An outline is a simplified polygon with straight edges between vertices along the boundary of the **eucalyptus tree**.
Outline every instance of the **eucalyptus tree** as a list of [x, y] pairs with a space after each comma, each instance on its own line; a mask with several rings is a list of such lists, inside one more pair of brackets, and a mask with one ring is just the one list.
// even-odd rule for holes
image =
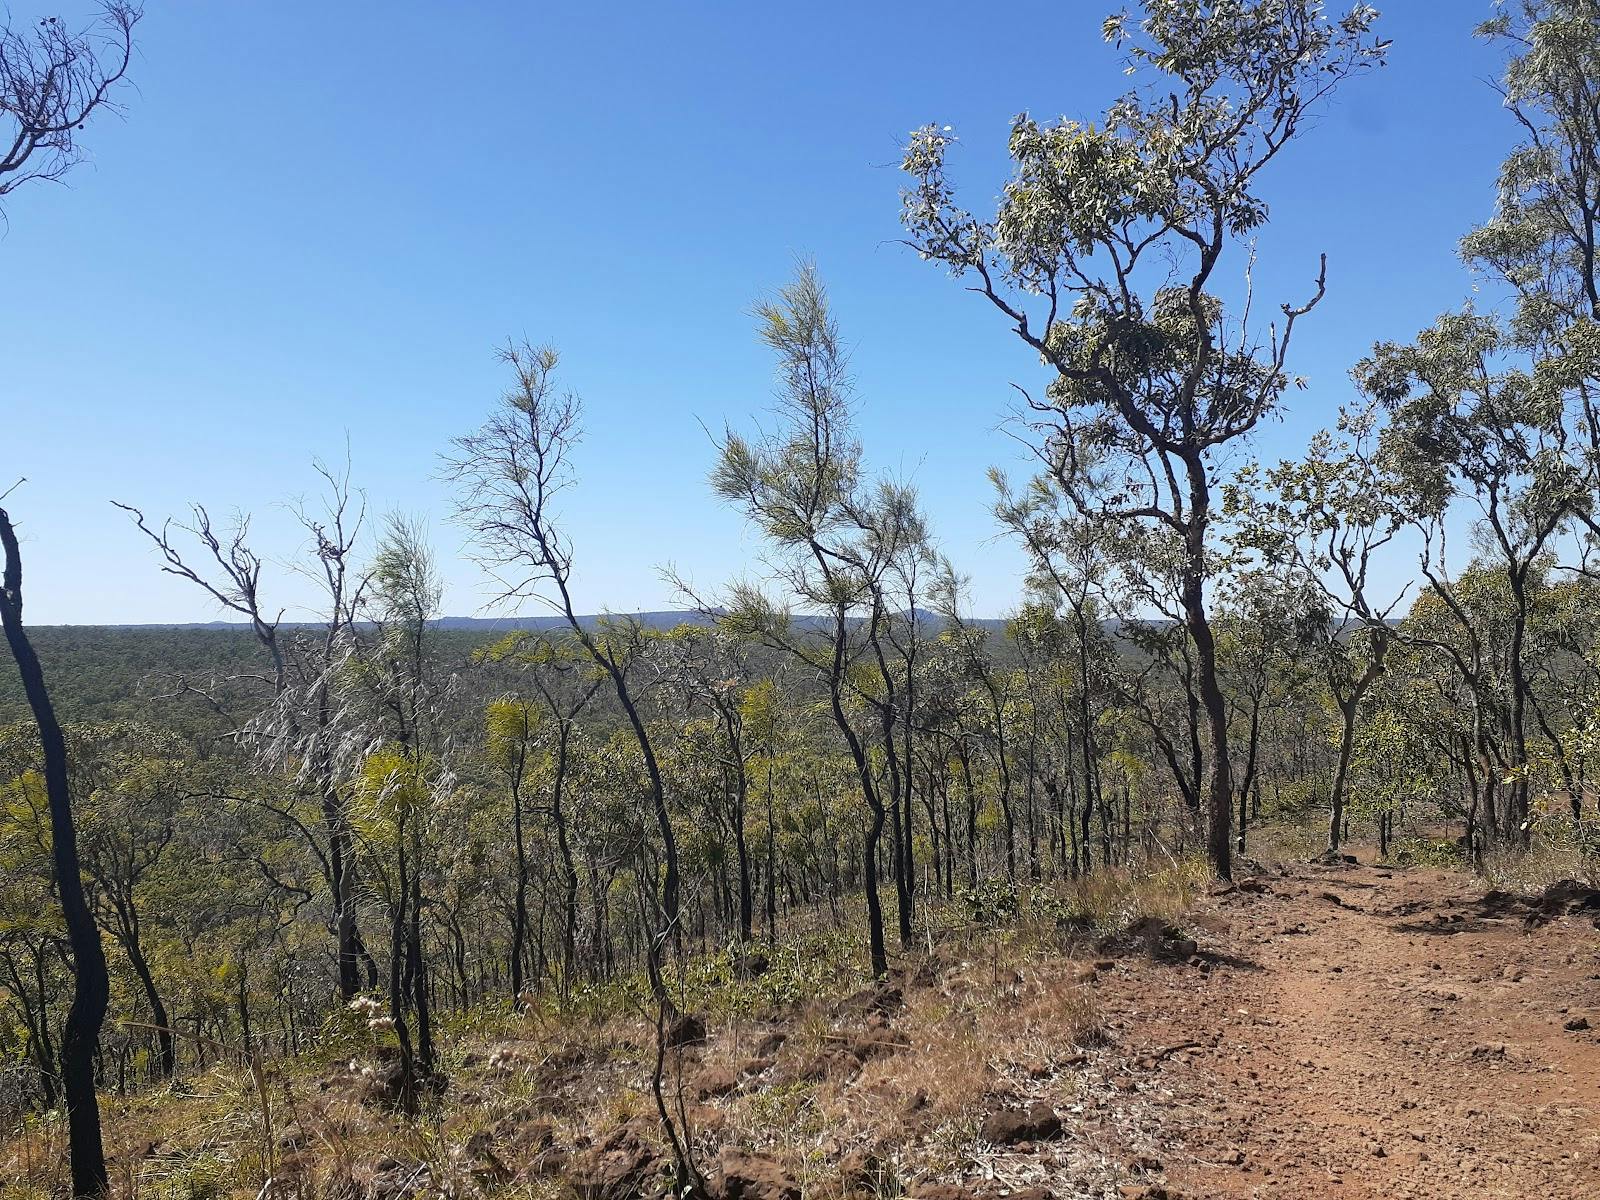
[[660, 765], [630, 674], [640, 659], [645, 638], [636, 621], [612, 621], [595, 631], [579, 619], [572, 595], [573, 548], [559, 527], [555, 506], [573, 482], [571, 452], [580, 434], [581, 403], [575, 394], [558, 389], [554, 376], [559, 360], [554, 348], [510, 345], [501, 355], [515, 380], [479, 431], [454, 439], [452, 452], [445, 457], [443, 473], [457, 488], [456, 516], [473, 540], [475, 558], [500, 583], [499, 604], [535, 600], [556, 611], [593, 665], [609, 680], [639, 749], [648, 780], [647, 794], [660, 841], [664, 867], [659, 889], [652, 878], [647, 889], [649, 905], [657, 911], [647, 962], [653, 995], [665, 1010], [673, 1009], [660, 968], [666, 944], [678, 936], [681, 903], [678, 851]]
[[1409, 682], [1386, 676], [1386, 681], [1401, 686], [1378, 689], [1367, 717], [1361, 724], [1348, 764], [1350, 805], [1377, 827], [1379, 856], [1390, 856], [1398, 826], [1403, 824], [1409, 811], [1428, 813], [1427, 802], [1439, 799], [1441, 779], [1451, 762], [1433, 753], [1413, 709], [1401, 706], [1414, 694]]
[[1397, 630], [1409, 675], [1430, 683], [1430, 699], [1437, 699], [1437, 746], [1457, 764], [1469, 798], [1465, 808], [1467, 850], [1474, 857], [1482, 850], [1481, 829], [1497, 839], [1505, 832], [1502, 812], [1496, 801], [1497, 790], [1510, 765], [1499, 729], [1505, 724], [1503, 652], [1505, 622], [1504, 588], [1483, 568], [1471, 564], [1453, 575], [1433, 565], [1439, 555], [1429, 540], [1424, 549], [1422, 562], [1430, 585], [1419, 594]]
[[[1358, 382], [1390, 416], [1384, 442], [1413, 520], [1428, 529], [1433, 547], [1442, 544], [1444, 519], [1454, 510], [1467, 508], [1511, 595], [1509, 673], [1506, 685], [1510, 795], [1506, 829], [1525, 840], [1530, 810], [1528, 718], [1532, 692], [1526, 643], [1540, 562], [1573, 525], [1600, 535], [1593, 498], [1600, 475], [1600, 335], [1600, 273], [1595, 260], [1600, 219], [1600, 10], [1589, 0], [1517, 0], [1480, 27], [1479, 34], [1509, 51], [1501, 94], [1522, 138], [1502, 164], [1495, 214], [1462, 240], [1462, 255], [1480, 278], [1512, 299], [1509, 316], [1468, 306], [1446, 315], [1408, 344], [1380, 343], [1357, 370]], [[1448, 607], [1462, 607], [1437, 556], [1423, 561], [1423, 575]]]
[[[793, 759], [800, 723], [789, 712], [788, 698], [784, 691], [785, 679], [775, 665], [768, 674], [745, 687], [739, 699], [740, 723], [744, 742], [752, 751], [751, 771], [762, 777], [762, 797], [765, 814], [764, 859], [762, 874], [763, 910], [769, 944], [776, 945], [778, 856], [777, 777], [780, 762]], [[819, 832], [827, 840], [826, 811], [819, 812]]]
[[[66, 747], [42, 668], [23, 623], [22, 559], [12, 520], [0, 508], [0, 548], [3, 552], [3, 574], [0, 578], [0, 619], [41, 739], [59, 895], [73, 956], [74, 993], [61, 1043], [63, 1089], [69, 1124], [69, 1163], [74, 1196], [104, 1196], [108, 1183], [94, 1079], [94, 1057], [109, 998], [109, 983], [104, 952], [79, 876]], [[13, 25], [9, 13], [0, 23], [0, 202], [24, 182], [62, 179], [82, 155], [77, 136], [97, 112], [115, 107], [113, 95], [132, 58], [134, 28], [142, 16], [138, 5], [127, 0], [103, 0], [99, 28], [74, 32], [53, 16], [23, 29]]]
[[754, 934], [754, 897], [751, 857], [746, 830], [751, 783], [751, 762], [760, 745], [746, 733], [746, 690], [756, 684], [750, 660], [751, 646], [727, 628], [710, 629], [686, 623], [656, 643], [653, 649], [666, 685], [684, 704], [689, 712], [708, 712], [718, 731], [710, 757], [720, 777], [720, 790], [726, 802], [725, 822], [734, 842], [737, 876], [738, 928], [740, 940], [747, 943]]
[[1531, 639], [1529, 708], [1548, 748], [1548, 764], [1554, 768], [1555, 783], [1567, 793], [1572, 822], [1583, 822], [1589, 785], [1590, 759], [1583, 751], [1585, 741], [1576, 733], [1594, 710], [1594, 697], [1600, 694], [1600, 611], [1595, 604], [1600, 582], [1582, 569], [1568, 576], [1553, 556], [1539, 578], [1530, 626]]
[[1015, 171], [991, 220], [961, 209], [945, 165], [953, 134], [930, 125], [914, 132], [902, 165], [910, 178], [901, 213], [912, 248], [972, 282], [1052, 375], [1045, 396], [1030, 399], [1030, 429], [1045, 470], [1091, 522], [1138, 525], [1168, 543], [1179, 566], [1179, 595], [1207, 723], [1209, 850], [1216, 871], [1231, 874], [1231, 779], [1226, 708], [1204, 588], [1215, 572], [1214, 493], [1224, 452], [1278, 410], [1291, 378], [1286, 367], [1293, 331], [1325, 293], [1325, 258], [1307, 300], [1282, 305], [1281, 315], [1262, 331], [1248, 298], [1230, 311], [1217, 293], [1226, 253], [1266, 223], [1261, 173], [1303, 129], [1312, 113], [1344, 80], [1383, 60], [1385, 44], [1371, 33], [1378, 13], [1364, 3], [1331, 20], [1317, 0], [1253, 0], [1218, 6], [1196, 0], [1146, 0], [1140, 20], [1115, 15], [1104, 24], [1105, 37], [1130, 53], [1130, 72], [1154, 71], [1152, 83], [1115, 101], [1101, 122], [1014, 120], [1008, 145]]
[[[895, 562], [916, 546], [925, 532], [911, 491], [885, 481], [873, 485], [863, 479], [862, 448], [853, 428], [853, 395], [839, 334], [815, 268], [807, 264], [775, 298], [757, 306], [761, 339], [779, 359], [778, 429], [753, 440], [729, 430], [711, 480], [715, 493], [746, 516], [775, 550], [777, 582], [808, 611], [798, 621], [753, 583], [736, 584], [728, 600], [729, 622], [822, 676], [835, 726], [847, 746], [869, 816], [861, 857], [872, 971], [881, 978], [888, 970], [879, 887], [879, 847], [889, 811], [872, 760], [874, 731], [858, 722], [862, 707], [874, 711], [877, 737], [892, 757], [895, 698], [888, 691], [895, 679], [882, 650], [890, 618], [888, 580]], [[878, 676], [870, 686], [861, 686], [863, 669]]]
[[580, 435], [581, 403], [575, 394], [558, 389], [554, 376], [560, 359], [554, 348], [512, 344], [500, 354], [514, 376], [512, 385], [478, 431], [454, 439], [443, 461], [443, 476], [457, 487], [455, 516], [472, 538], [475, 558], [499, 583], [498, 604], [539, 601], [558, 614], [582, 651], [608, 681], [637, 747], [646, 778], [645, 792], [660, 844], [662, 871], [637, 870], [647, 922], [646, 971], [657, 1010], [658, 1059], [654, 1090], [659, 1120], [672, 1146], [681, 1186], [699, 1179], [662, 1093], [660, 1068], [667, 1025], [678, 1015], [662, 969], [664, 952], [680, 935], [681, 902], [678, 846], [661, 767], [631, 674], [643, 657], [645, 634], [636, 620], [610, 620], [594, 630], [580, 620], [572, 595], [573, 547], [560, 528], [556, 506], [573, 482], [572, 450]]
[[739, 842], [749, 843], [741, 828], [735, 829], [734, 813], [744, 813], [731, 760], [733, 756], [720, 721], [703, 711], [685, 713], [677, 720], [655, 722], [653, 731], [680, 833], [680, 861], [686, 885], [685, 932], [695, 939], [702, 953], [727, 929], [742, 946], [749, 940], [740, 929]]
[[37, 728], [31, 723], [0, 727], [0, 914], [0, 988], [8, 1021], [24, 1033], [18, 1057], [28, 1060], [43, 1108], [53, 1108], [61, 1098], [61, 1065], [59, 1061], [56, 1011], [61, 997], [73, 988], [65, 922], [59, 905], [53, 902], [54, 882], [50, 804], [41, 767]]
[[[929, 531], [913, 490], [885, 482], [850, 501], [850, 516], [861, 532], [870, 557], [884, 562], [882, 573], [866, 573], [873, 604], [865, 632], [877, 678], [869, 685], [857, 683], [856, 695], [877, 714], [885, 778], [900, 944], [904, 950], [912, 945], [915, 883], [911, 804], [914, 787], [909, 716], [915, 704], [915, 665], [924, 638], [923, 619], [918, 610], [919, 581], [928, 567], [942, 568], [931, 548]], [[904, 601], [904, 610], [896, 612], [897, 603]]]
[[1186, 825], [1205, 816], [1205, 708], [1200, 681], [1200, 657], [1185, 622], [1181, 598], [1183, 566], [1181, 551], [1171, 540], [1145, 527], [1125, 526], [1098, 531], [1109, 578], [1098, 587], [1117, 626], [1119, 639], [1133, 653], [1119, 655], [1108, 673], [1108, 684], [1119, 706], [1144, 728], [1151, 746], [1166, 764], [1182, 807], [1181, 818]]
[[1113, 653], [1105, 635], [1103, 616], [1107, 611], [1104, 578], [1115, 573], [1108, 570], [1108, 546], [1097, 528], [1074, 513], [1050, 473], [1036, 475], [1019, 493], [1000, 470], [990, 471], [996, 494], [993, 512], [999, 524], [1023, 546], [1029, 562], [1028, 588], [1040, 601], [1025, 608], [1015, 629], [1022, 643], [1050, 653], [1062, 647], [1057, 613], [1063, 606], [1071, 612], [1071, 643], [1076, 662], [1076, 699], [1079, 740], [1078, 771], [1071, 786], [1084, 807], [1085, 830], [1100, 796], [1096, 754], [1094, 694], [1110, 691]]
[[977, 700], [983, 716], [978, 727], [983, 741], [989, 745], [998, 785], [996, 795], [999, 804], [1004, 833], [1003, 852], [1007, 882], [1015, 884], [1017, 877], [1012, 734], [1020, 694], [1018, 675], [997, 663], [986, 631], [966, 621], [960, 611], [958, 582], [947, 568], [938, 591], [940, 612], [947, 622], [945, 642], [956, 653], [962, 679]]
[[[971, 744], [976, 738], [970, 692], [966, 684], [966, 652], [947, 629], [934, 639], [921, 659], [917, 731], [923, 744], [930, 791], [939, 790], [938, 812], [932, 806], [930, 794], [929, 825], [936, 835], [935, 848], [942, 844], [945, 859], [944, 878], [946, 898], [954, 898], [959, 857], [965, 857], [967, 889], [975, 891], [978, 885], [978, 823], [979, 797], [971, 771]], [[952, 811], [951, 792], [959, 790], [966, 812]], [[958, 826], [965, 829], [966, 855], [958, 856]]]
[[[320, 508], [296, 505], [296, 517], [309, 538], [313, 553], [297, 567], [321, 591], [321, 620], [290, 642], [291, 675], [274, 692], [274, 701], [245, 726], [245, 736], [265, 764], [280, 769], [292, 766], [297, 790], [315, 809], [310, 822], [269, 803], [268, 807], [303, 835], [323, 869], [329, 888], [340, 995], [348, 1001], [360, 989], [363, 965], [367, 987], [376, 987], [377, 965], [363, 938], [358, 918], [359, 882], [358, 854], [351, 823], [348, 773], [341, 764], [349, 749], [349, 739], [337, 693], [338, 685], [359, 651], [358, 626], [372, 580], [356, 561], [366, 525], [365, 497], [351, 488], [349, 463], [338, 473], [318, 461], [313, 467], [325, 483]], [[252, 626], [259, 624], [260, 610], [252, 600]]]
[[[176, 1062], [174, 1031], [151, 964], [147, 890], [179, 837], [184, 805], [193, 787], [181, 745], [171, 733], [142, 725], [77, 726], [69, 731], [75, 778], [84, 806], [81, 839], [83, 864], [94, 885], [90, 897], [100, 923], [126, 956], [146, 999], [157, 1046], [157, 1072], [162, 1079], [172, 1079]], [[179, 844], [178, 855], [196, 850]], [[175, 914], [156, 912], [164, 923]]]
[[959, 662], [942, 632], [928, 641], [916, 663], [916, 703], [908, 715], [913, 725], [914, 769], [921, 768], [924, 817], [927, 826], [935, 895], [954, 896], [956, 864], [955, 853], [955, 821], [950, 801], [954, 774], [950, 749], [957, 736], [955, 732]]
[[379, 540], [371, 571], [371, 612], [376, 622], [376, 644], [366, 650], [347, 673], [347, 702], [356, 710], [361, 749], [356, 766], [365, 809], [369, 853], [388, 902], [390, 922], [389, 981], [390, 1016], [400, 1045], [399, 1097], [404, 1111], [414, 1111], [418, 1085], [433, 1082], [436, 1064], [428, 973], [423, 941], [426, 860], [436, 821], [437, 798], [453, 786], [441, 739], [442, 686], [430, 668], [428, 641], [430, 623], [437, 618], [444, 588], [420, 524], [391, 515]]
[[1520, 645], [1526, 661], [1527, 709], [1535, 718], [1523, 765], [1519, 766], [1513, 695], [1513, 647], [1519, 644], [1517, 628], [1523, 608], [1513, 591], [1501, 560], [1492, 555], [1475, 558], [1457, 573], [1435, 573], [1397, 630], [1397, 648], [1403, 647], [1409, 693], [1391, 707], [1426, 734], [1453, 765], [1470, 796], [1458, 814], [1466, 817], [1469, 849], [1480, 854], [1484, 837], [1520, 843], [1530, 839], [1541, 814], [1531, 802], [1566, 792], [1574, 821], [1582, 819], [1585, 788], [1583, 753], [1575, 737], [1596, 682], [1590, 592], [1573, 585], [1589, 581], [1557, 577], [1554, 555], [1533, 563], [1525, 586], [1526, 614]]
[[1409, 345], [1382, 343], [1356, 368], [1359, 384], [1389, 416], [1380, 444], [1407, 518], [1429, 538], [1420, 571], [1447, 604], [1455, 603], [1445, 563], [1436, 555], [1444, 544], [1446, 520], [1461, 506], [1468, 508], [1505, 579], [1513, 602], [1508, 689], [1512, 783], [1510, 825], [1525, 831], [1529, 805], [1527, 737], [1528, 674], [1525, 642], [1531, 609], [1530, 579], [1552, 543], [1590, 501], [1589, 485], [1568, 453], [1562, 390], [1540, 366], [1518, 360], [1502, 321], [1469, 309], [1444, 317]]
[[1482, 38], [1507, 50], [1506, 70], [1497, 90], [1516, 123], [1521, 140], [1502, 163], [1495, 214], [1463, 240], [1462, 251], [1470, 264], [1512, 289], [1515, 301], [1510, 333], [1519, 346], [1536, 354], [1572, 388], [1588, 435], [1600, 434], [1596, 418], [1594, 321], [1600, 320], [1600, 89], [1600, 7], [1591, 0], [1511, 0], [1477, 30]]
[[1294, 663], [1311, 648], [1316, 631], [1327, 633], [1330, 614], [1306, 576], [1293, 570], [1265, 569], [1235, 572], [1218, 604], [1219, 652], [1231, 710], [1245, 725], [1243, 762], [1237, 785], [1236, 847], [1241, 854], [1246, 850], [1251, 795], [1259, 783], [1263, 723], [1277, 691], [1290, 678]]
[[[1059, 759], [1063, 750], [1069, 758], [1076, 738], [1071, 723], [1060, 719], [1068, 708], [1065, 693], [1069, 685], [1061, 668], [1062, 641], [1053, 635], [1057, 632], [1036, 608], [1021, 610], [1004, 624], [1004, 641], [1021, 662], [1011, 671], [1016, 683], [1015, 721], [1018, 765], [1023, 778], [1023, 814], [1028, 843], [1030, 876], [1034, 883], [1043, 878], [1044, 860], [1064, 843], [1061, 828], [1066, 818], [1061, 806]], [[1039, 842], [1042, 831], [1047, 843], [1042, 858]], [[1040, 809], [1039, 794], [1042, 790], [1048, 802]], [[1065, 868], [1066, 856], [1060, 855], [1060, 864]]]
[[1279, 609], [1288, 622], [1286, 641], [1316, 650], [1328, 691], [1340, 717], [1337, 754], [1329, 793], [1328, 851], [1339, 851], [1344, 831], [1346, 785], [1362, 702], [1383, 673], [1394, 636], [1392, 621], [1411, 584], [1387, 587], [1375, 577], [1407, 518], [1401, 492], [1387, 465], [1393, 459], [1379, 453], [1382, 435], [1379, 414], [1369, 409], [1342, 412], [1335, 430], [1314, 434], [1302, 459], [1282, 462], [1265, 472], [1249, 465], [1226, 490], [1228, 507], [1245, 526], [1239, 540], [1256, 546], [1267, 562], [1288, 570], [1291, 594]]
[[[631, 937], [626, 907], [616, 913], [612, 900], [618, 880], [629, 870], [646, 877], [639, 886], [648, 886], [648, 879], [660, 876], [661, 862], [650, 854], [653, 825], [652, 814], [641, 809], [637, 799], [649, 789], [649, 779], [636, 738], [627, 728], [601, 727], [592, 738], [575, 739], [571, 796], [582, 805], [573, 811], [572, 832], [576, 857], [586, 874], [588, 887], [588, 936], [585, 954], [592, 978], [607, 979], [616, 975], [623, 951], [639, 943]], [[642, 937], [646, 964], [656, 928], [646, 912]]]
[[899, 795], [890, 809], [901, 946], [911, 945], [916, 886], [915, 820], [916, 766], [915, 740], [919, 663], [930, 639], [930, 622], [921, 607], [925, 595], [935, 595], [940, 577], [950, 573], [949, 565], [933, 550], [931, 536], [919, 513], [913, 512], [904, 517], [903, 550], [891, 558], [885, 593], [901, 609], [897, 620], [892, 612], [877, 657], [884, 685], [885, 757], [891, 772], [891, 792]]

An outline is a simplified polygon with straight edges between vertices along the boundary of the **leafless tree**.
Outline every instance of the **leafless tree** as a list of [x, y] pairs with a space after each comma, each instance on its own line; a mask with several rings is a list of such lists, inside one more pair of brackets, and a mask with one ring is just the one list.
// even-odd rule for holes
[[[269, 653], [274, 667], [274, 695], [281, 693], [286, 683], [283, 653], [277, 637], [283, 613], [282, 609], [269, 618], [259, 596], [263, 561], [249, 546], [249, 517], [239, 515], [224, 536], [218, 534], [204, 505], [192, 504], [193, 525], [164, 521], [159, 530], [151, 528], [138, 508], [112, 500], [114, 506], [130, 514], [137, 528], [154, 544], [164, 558], [163, 572], [180, 577], [203, 589], [225, 609], [247, 619], [256, 638]], [[209, 578], [190, 565], [173, 540], [173, 530], [193, 537], [222, 574], [217, 578]]]
[[[79, 871], [64, 737], [49, 696], [44, 673], [23, 625], [22, 561], [13, 525], [4, 511], [0, 509], [0, 541], [4, 550], [4, 577], [0, 592], [0, 617], [41, 737], [53, 836], [52, 850], [61, 902], [74, 958], [75, 987], [62, 1042], [62, 1079], [68, 1113], [70, 1169], [74, 1196], [103, 1196], [109, 1188], [94, 1081], [94, 1058], [109, 998], [109, 983], [103, 947], [84, 894]], [[71, 33], [57, 17], [46, 17], [27, 30], [0, 23], [0, 200], [29, 180], [60, 180], [81, 157], [76, 136], [97, 109], [114, 107], [111, 91], [123, 77], [131, 59], [133, 28], [143, 14], [130, 0], [102, 0], [100, 24], [88, 30]]]
[[[238, 515], [227, 530], [218, 531], [204, 506], [192, 505], [192, 523], [165, 521], [153, 527], [137, 508], [117, 502], [162, 556], [163, 570], [198, 586], [226, 610], [244, 618], [271, 661], [271, 677], [252, 676], [250, 681], [272, 688], [266, 707], [236, 732], [272, 767], [294, 766], [296, 781], [317, 806], [319, 817], [302, 821], [295, 799], [257, 798], [255, 802], [294, 828], [305, 840], [325, 874], [330, 889], [341, 995], [348, 1000], [360, 991], [363, 965], [371, 982], [377, 970], [358, 927], [356, 853], [340, 768], [349, 756], [352, 735], [332, 683], [351, 652], [368, 580], [353, 565], [366, 514], [361, 494], [351, 487], [348, 461], [342, 471], [319, 462], [314, 466], [325, 485], [322, 506], [296, 505], [295, 516], [311, 538], [314, 558], [298, 568], [324, 592], [325, 618], [309, 631], [282, 630], [283, 611], [270, 608], [261, 595], [262, 558], [248, 545], [249, 518]], [[193, 558], [178, 534], [197, 542], [201, 553]]]
[[131, 60], [134, 27], [143, 15], [139, 6], [126, 0], [101, 0], [99, 20], [89, 28], [73, 32], [58, 16], [41, 17], [33, 26], [0, 25], [0, 199], [30, 180], [59, 181], [84, 156], [76, 138], [96, 110], [117, 108], [112, 93], [125, 74]]

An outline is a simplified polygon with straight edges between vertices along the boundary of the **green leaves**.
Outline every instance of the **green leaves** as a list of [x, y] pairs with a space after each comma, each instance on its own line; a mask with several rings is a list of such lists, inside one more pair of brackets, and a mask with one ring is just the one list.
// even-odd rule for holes
[[1061, 510], [1070, 510], [1091, 528], [1109, 579], [1097, 583], [1137, 610], [1172, 612], [1178, 595], [1188, 620], [1205, 621], [1203, 583], [1228, 567], [1233, 554], [1214, 534], [1212, 500], [1221, 452], [1277, 413], [1292, 378], [1285, 367], [1293, 327], [1324, 295], [1325, 265], [1318, 271], [1307, 300], [1280, 305], [1281, 317], [1263, 331], [1249, 311], [1226, 312], [1215, 282], [1225, 253], [1268, 221], [1269, 210], [1257, 187], [1261, 173], [1299, 133], [1308, 114], [1344, 80], [1384, 61], [1386, 45], [1371, 33], [1378, 13], [1363, 3], [1331, 21], [1318, 0], [1144, 0], [1139, 17], [1116, 13], [1101, 28], [1142, 85], [1109, 105], [1101, 119], [1042, 121], [1024, 113], [1012, 120], [1007, 147], [1013, 169], [990, 224], [959, 207], [947, 173], [951, 133], [930, 125], [915, 131], [905, 152], [902, 219], [913, 249], [967, 277], [1051, 372], [1044, 399], [1029, 397], [1023, 428], [1041, 460], [1044, 483], [1020, 500], [1003, 490], [996, 512], [1028, 548], [1041, 591], [1060, 590]]
[[1537, 359], [1526, 367], [1513, 354], [1518, 343], [1499, 319], [1468, 308], [1442, 317], [1408, 345], [1382, 344], [1352, 372], [1354, 380], [1386, 413], [1389, 423], [1380, 436], [1380, 456], [1398, 486], [1397, 500], [1415, 520], [1438, 520], [1458, 500], [1477, 505], [1492, 535], [1510, 557], [1519, 557], [1525, 544], [1536, 551], [1570, 516], [1587, 506], [1589, 489], [1579, 463], [1570, 456], [1566, 390], [1588, 360], [1587, 331], [1579, 332], [1580, 360]]
[[1524, 136], [1502, 163], [1495, 216], [1462, 240], [1461, 252], [1469, 264], [1510, 286], [1518, 301], [1508, 327], [1520, 348], [1535, 354], [1558, 352], [1567, 326], [1600, 311], [1600, 283], [1595, 252], [1600, 210], [1600, 16], [1593, 0], [1517, 0], [1477, 30], [1481, 37], [1508, 48], [1503, 95]]

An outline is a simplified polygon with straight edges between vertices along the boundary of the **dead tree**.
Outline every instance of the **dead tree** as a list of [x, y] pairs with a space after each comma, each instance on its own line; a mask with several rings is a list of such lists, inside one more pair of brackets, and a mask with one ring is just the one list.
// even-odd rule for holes
[[0, 199], [30, 180], [60, 180], [83, 156], [76, 137], [96, 110], [116, 108], [111, 93], [124, 76], [131, 58], [133, 29], [142, 16], [139, 6], [126, 0], [102, 0], [100, 20], [91, 28], [73, 33], [58, 17], [43, 17], [30, 27], [0, 24]]
[[[230, 530], [218, 531], [204, 506], [192, 505], [193, 524], [166, 521], [153, 527], [138, 509], [115, 501], [162, 556], [162, 570], [199, 587], [223, 608], [244, 618], [271, 661], [271, 674], [249, 677], [272, 693], [269, 704], [237, 734], [252, 743], [260, 760], [278, 768], [294, 762], [297, 783], [313, 797], [321, 813], [317, 829], [298, 820], [286, 805], [270, 800], [256, 801], [301, 835], [320, 865], [329, 885], [340, 994], [347, 1001], [360, 991], [365, 966], [368, 988], [376, 985], [377, 969], [359, 929], [356, 848], [346, 797], [335, 775], [342, 730], [331, 683], [349, 655], [367, 581], [353, 571], [352, 560], [365, 520], [365, 507], [350, 484], [348, 463], [341, 473], [319, 462], [314, 466], [326, 485], [323, 512], [300, 506], [296, 516], [315, 542], [315, 562], [299, 569], [326, 594], [327, 619], [314, 633], [287, 639], [280, 628], [283, 611], [272, 612], [260, 594], [262, 559], [248, 546], [248, 518], [236, 516]], [[174, 531], [189, 535], [203, 552], [192, 560], [178, 544]]]
[[[52, 827], [55, 874], [74, 959], [74, 993], [62, 1039], [62, 1080], [68, 1113], [70, 1169], [74, 1196], [104, 1196], [109, 1189], [94, 1081], [94, 1059], [109, 998], [109, 982], [103, 948], [81, 884], [73, 823], [64, 738], [48, 694], [43, 671], [22, 623], [22, 561], [15, 532], [5, 511], [0, 508], [0, 539], [4, 552], [3, 584], [0, 588], [0, 618], [41, 738]], [[131, 61], [132, 30], [143, 14], [132, 0], [102, 0], [100, 24], [74, 34], [57, 17], [44, 17], [28, 29], [0, 23], [0, 200], [29, 180], [60, 180], [83, 155], [76, 138], [96, 110], [115, 107], [110, 95]]]

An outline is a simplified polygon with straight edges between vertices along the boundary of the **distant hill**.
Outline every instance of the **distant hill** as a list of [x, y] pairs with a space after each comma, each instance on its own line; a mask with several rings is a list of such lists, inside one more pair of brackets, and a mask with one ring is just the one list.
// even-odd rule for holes
[[[565, 618], [556, 614], [489, 617], [448, 616], [430, 623], [432, 627], [443, 630], [502, 634], [516, 630], [540, 632], [565, 628]], [[662, 610], [581, 615], [577, 620], [586, 628], [594, 628], [603, 620], [632, 619], [651, 630], [668, 630], [684, 625], [711, 626], [715, 617], [695, 610]], [[35, 631], [98, 630], [135, 633], [142, 631], [221, 631], [248, 632], [248, 626], [239, 622], [211, 621], [207, 622], [45, 626], [32, 626]], [[1001, 630], [1007, 622], [1002, 618], [968, 618], [967, 623], [973, 627], [991, 630]], [[922, 620], [938, 625], [944, 623], [940, 615], [924, 610], [917, 610]], [[821, 623], [825, 618], [801, 615], [794, 618], [797, 625], [807, 626]], [[314, 622], [284, 622], [280, 628], [299, 629], [316, 627]]]

